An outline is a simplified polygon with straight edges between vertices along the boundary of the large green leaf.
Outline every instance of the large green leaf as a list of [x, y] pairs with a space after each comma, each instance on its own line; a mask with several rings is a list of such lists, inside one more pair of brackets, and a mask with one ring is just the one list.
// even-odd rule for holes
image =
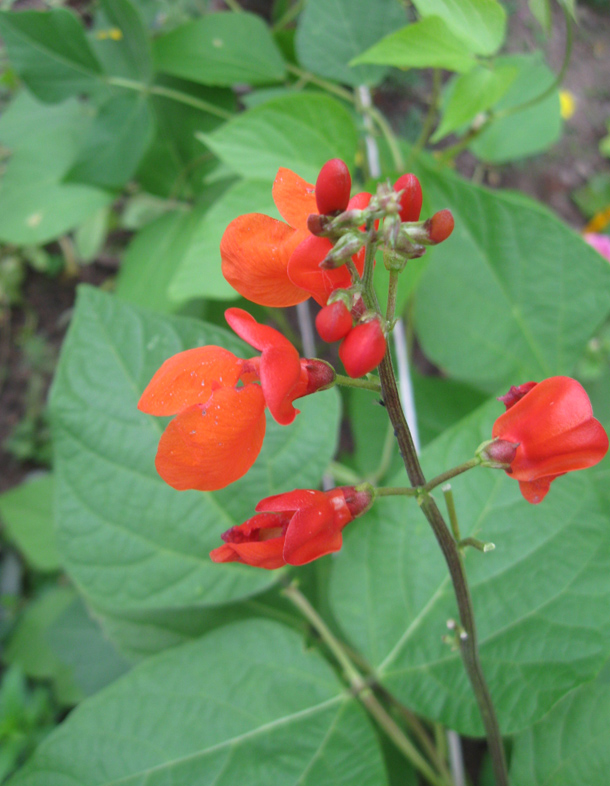
[[7, 48], [11, 64], [32, 92], [42, 100], [52, 102], [62, 101], [66, 98], [98, 89], [101, 67], [86, 39], [83, 28], [76, 16], [70, 10], [59, 8], [48, 12], [32, 11], [16, 12], [6, 11], [0, 13], [0, 32]]
[[152, 139], [153, 131], [153, 119], [148, 99], [139, 93], [121, 92], [112, 96], [102, 104], [92, 124], [76, 159], [66, 176], [66, 180], [86, 183], [102, 187], [119, 189], [131, 179]]
[[602, 784], [606, 782], [610, 764], [610, 748], [608, 741], [610, 734], [610, 668], [606, 665], [596, 680], [575, 690], [554, 707], [548, 715], [531, 729], [516, 738], [511, 759], [511, 778], [513, 783], [531, 786], [573, 786], [577, 784]]
[[435, 209], [449, 207], [455, 215], [456, 227], [452, 236], [435, 250], [433, 259], [426, 269], [415, 294], [415, 316], [418, 335], [426, 354], [453, 377], [491, 392], [503, 386], [559, 374], [569, 374], [592, 333], [610, 311], [610, 268], [583, 240], [543, 207], [518, 195], [487, 191], [422, 161], [421, 177], [424, 189]]
[[191, 234], [185, 251], [177, 265], [169, 289], [169, 298], [179, 304], [198, 297], [225, 300], [237, 299], [238, 294], [223, 277], [221, 268], [220, 243], [223, 233], [230, 222], [240, 215], [252, 212], [264, 213], [279, 219], [279, 214], [272, 200], [272, 184], [270, 180], [244, 180], [237, 183], [226, 191], [198, 221]]
[[415, 6], [420, 14], [424, 17], [435, 15], [439, 16], [457, 36], [467, 41], [472, 51], [478, 54], [491, 55], [499, 49], [504, 39], [506, 23], [506, 12], [497, 0], [412, 0]]
[[[493, 109], [499, 114], [470, 144], [470, 150], [482, 160], [498, 164], [522, 158], [545, 151], [559, 139], [562, 126], [558, 89], [553, 90], [542, 101], [536, 101], [554, 82], [555, 76], [542, 59], [540, 53], [530, 55], [513, 55], [497, 58], [496, 68], [516, 68], [518, 72], [508, 91]], [[531, 101], [535, 102], [520, 111], [512, 111]], [[503, 111], [512, 112], [502, 117]]]
[[403, 26], [406, 20], [404, 10], [397, 0], [378, 0], [374, 3], [364, 0], [309, 0], [300, 18], [296, 34], [296, 49], [299, 60], [306, 69], [321, 76], [356, 87], [361, 84], [378, 84], [387, 72], [387, 68], [367, 65], [349, 67], [349, 62], [386, 35]]
[[185, 24], [154, 40], [154, 58], [157, 69], [165, 73], [209, 85], [230, 86], [236, 83], [263, 84], [281, 81], [285, 75], [284, 61], [268, 29], [259, 16], [245, 12], [240, 14], [230, 13], [212, 13]]
[[288, 167], [310, 182], [315, 182], [321, 166], [330, 158], [339, 157], [352, 166], [358, 147], [358, 134], [352, 115], [335, 98], [314, 94], [296, 94], [270, 101], [238, 116], [211, 134], [202, 135], [202, 139], [226, 165], [246, 178], [272, 180], [281, 166]]
[[45, 243], [72, 229], [113, 199], [111, 194], [85, 185], [63, 183], [62, 179], [71, 166], [86, 135], [90, 120], [85, 109], [74, 98], [57, 107], [40, 103], [24, 90], [14, 100], [0, 121], [0, 141], [12, 150], [12, 156], [0, 186], [0, 197], [3, 206], [0, 212], [0, 240], [18, 245]]
[[164, 483], [154, 469], [154, 456], [163, 425], [159, 419], [147, 416], [135, 409], [139, 396], [157, 368], [168, 357], [184, 349], [205, 344], [223, 345], [240, 355], [256, 354], [226, 331], [197, 321], [149, 315], [95, 289], [81, 288], [75, 314], [65, 342], [51, 398], [57, 474], [56, 511], [60, 547], [70, 574], [95, 606], [118, 612], [203, 607], [227, 602], [263, 590], [277, 575], [238, 564], [227, 566], [212, 564], [207, 552], [219, 545], [221, 532], [251, 516], [259, 498], [293, 488], [315, 486], [334, 451], [339, 413], [336, 391], [318, 394], [298, 402], [302, 412], [290, 428], [269, 422], [264, 447], [254, 467], [245, 477], [223, 490], [214, 493], [176, 492]]
[[200, 786], [231, 786], [246, 782], [252, 786], [282, 786], [299, 783], [305, 786], [383, 786], [387, 781], [375, 733], [355, 699], [346, 694], [329, 665], [315, 653], [304, 651], [300, 636], [274, 623], [252, 622], [231, 626], [146, 661], [112, 686], [79, 707], [60, 728], [41, 745], [26, 767], [11, 782], [11, 786], [63, 786], [67, 781], [95, 786], [109, 786], [114, 783], [193, 784]]
[[462, 72], [469, 71], [476, 63], [470, 46], [453, 32], [441, 17], [430, 16], [407, 26], [387, 36], [368, 50], [351, 61], [352, 66], [367, 63], [393, 66], [401, 68], [442, 68], [453, 71]]
[[[610, 506], [597, 493], [594, 471], [580, 472], [556, 480], [546, 500], [536, 507], [523, 500], [516, 482], [499, 470], [476, 469], [452, 481], [462, 533], [496, 543], [495, 551], [484, 554], [470, 549], [464, 557], [479, 631], [482, 664], [504, 733], [517, 732], [539, 719], [570, 690], [593, 677], [610, 653], [610, 531], [607, 523]], [[483, 726], [459, 654], [442, 641], [448, 619], [456, 619], [457, 609], [447, 569], [430, 527], [413, 500], [384, 500], [353, 527], [347, 527], [344, 547], [333, 563], [330, 590], [333, 613], [353, 643], [372, 665], [383, 684], [416, 712], [468, 735], [482, 735]], [[477, 445], [490, 437], [493, 421], [503, 407], [494, 400], [424, 450], [424, 467], [428, 478], [471, 457]]]
[[51, 571], [58, 570], [60, 566], [60, 558], [57, 551], [52, 512], [53, 478], [49, 473], [40, 477], [24, 482], [19, 486], [0, 495], [0, 516], [10, 540], [15, 543], [26, 559], [36, 570]]

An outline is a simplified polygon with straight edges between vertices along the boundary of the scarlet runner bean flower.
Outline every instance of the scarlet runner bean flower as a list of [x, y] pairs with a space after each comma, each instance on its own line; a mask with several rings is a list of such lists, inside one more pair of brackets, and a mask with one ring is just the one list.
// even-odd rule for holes
[[327, 492], [305, 489], [301, 489], [263, 499], [256, 506], [257, 514], [242, 524], [233, 527], [222, 535], [225, 544], [209, 553], [214, 562], [239, 562], [271, 570], [287, 565], [303, 565], [325, 555], [339, 550], [342, 545], [342, 530], [347, 524], [370, 508], [373, 500], [372, 488], [339, 487]]
[[266, 428], [265, 410], [267, 406], [275, 420], [282, 425], [291, 424], [298, 413], [291, 402], [331, 384], [335, 373], [324, 361], [301, 359], [293, 345], [275, 329], [258, 323], [251, 315], [241, 309], [231, 308], [225, 312], [227, 321], [238, 335], [262, 353], [260, 357], [241, 359], [221, 347], [207, 346], [184, 351], [168, 359], [155, 374], [143, 393], [138, 405], [141, 411], [158, 416], [177, 415], [166, 428], [159, 443], [155, 464], [160, 476], [176, 490], [194, 489], [208, 491], [221, 489], [243, 476], [252, 466], [261, 450]]
[[550, 485], [556, 478], [568, 472], [593, 466], [602, 460], [608, 449], [608, 437], [602, 425], [594, 418], [590, 401], [583, 387], [576, 380], [558, 375], [538, 383], [529, 382], [513, 388], [502, 398], [507, 408], [506, 412], [497, 419], [492, 430], [492, 437], [511, 443], [519, 443], [507, 473], [519, 482], [521, 492], [527, 501], [533, 504], [541, 502], [549, 491]]
[[[333, 248], [329, 239], [311, 235], [307, 228], [307, 217], [318, 212], [314, 185], [308, 183], [289, 169], [280, 168], [273, 184], [273, 199], [285, 223], [262, 214], [252, 213], [240, 216], [230, 223], [223, 236], [220, 246], [223, 276], [242, 295], [251, 301], [265, 306], [284, 307], [295, 305], [312, 296], [322, 305], [326, 304], [329, 294], [336, 289], [348, 287], [352, 284], [348, 269], [344, 267], [329, 271], [319, 269], [318, 265]], [[347, 209], [363, 209], [370, 200], [370, 194], [358, 194], [348, 202]], [[355, 262], [361, 274], [363, 269], [364, 253], [355, 255]], [[294, 264], [289, 268], [290, 259], [298, 249]], [[342, 169], [342, 188], [346, 185]]]

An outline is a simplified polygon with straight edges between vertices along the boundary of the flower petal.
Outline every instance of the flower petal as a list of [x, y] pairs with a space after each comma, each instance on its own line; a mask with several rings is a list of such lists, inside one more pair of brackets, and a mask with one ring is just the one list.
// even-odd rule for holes
[[269, 326], [258, 323], [251, 314], [242, 309], [236, 308], [230, 308], [225, 311], [225, 318], [228, 323], [236, 334], [256, 349], [263, 351], [270, 347], [275, 347], [282, 348], [287, 347], [294, 349], [290, 341], [286, 338], [277, 330]]
[[221, 241], [222, 272], [228, 282], [243, 296], [255, 303], [266, 306], [281, 307], [292, 306], [307, 299], [308, 293], [297, 287], [288, 279], [287, 266], [292, 252], [306, 235], [306, 231], [296, 231], [286, 224], [263, 214], [249, 214], [240, 216], [230, 223], [225, 232]]
[[178, 490], [193, 489], [208, 491], [221, 489], [243, 476], [255, 462], [262, 446], [266, 427], [264, 397], [260, 386], [251, 384], [241, 388], [221, 388], [216, 390], [205, 404], [198, 404], [182, 412], [170, 423], [161, 437], [155, 463], [160, 476], [171, 486]]
[[519, 481], [519, 487], [522, 494], [525, 499], [532, 504], [538, 504], [545, 498], [550, 488], [551, 482], [559, 475], [554, 475], [540, 478], [532, 481]]
[[296, 229], [307, 230], [307, 219], [309, 215], [318, 213], [315, 195], [315, 186], [307, 182], [295, 173], [286, 168], [280, 168], [276, 176], [273, 187], [273, 199], [281, 215], [289, 225]]
[[137, 407], [142, 411], [155, 416], [166, 416], [175, 414], [198, 403], [206, 403], [215, 387], [233, 387], [240, 378], [242, 361], [225, 349], [215, 346], [206, 346], [181, 352], [167, 359], [154, 375], [141, 396]]
[[284, 558], [289, 565], [302, 565], [332, 552], [340, 550], [342, 543], [341, 528], [334, 522], [333, 508], [329, 501], [325, 499], [316, 504], [297, 510], [289, 523], [286, 533], [284, 547]]
[[283, 567], [286, 563], [283, 556], [284, 536], [260, 542], [227, 543], [210, 552], [211, 559], [215, 562], [239, 562], [253, 566], [271, 570]]
[[325, 306], [331, 293], [337, 289], [350, 287], [352, 283], [350, 273], [345, 265], [331, 270], [327, 270], [319, 267], [320, 263], [333, 248], [330, 239], [309, 235], [295, 248], [288, 263], [288, 276], [294, 285], [310, 293], [320, 305]]
[[295, 511], [301, 508], [323, 503], [325, 499], [325, 495], [322, 491], [307, 489], [295, 489], [293, 491], [271, 496], [263, 499], [259, 501], [255, 508], [257, 512], [276, 512]]
[[260, 362], [260, 376], [262, 389], [266, 403], [274, 419], [281, 425], [288, 425], [293, 422], [298, 412], [291, 402], [303, 391], [304, 386], [298, 386], [301, 376], [301, 365], [298, 353], [293, 346], [278, 348], [270, 348], [263, 351]]

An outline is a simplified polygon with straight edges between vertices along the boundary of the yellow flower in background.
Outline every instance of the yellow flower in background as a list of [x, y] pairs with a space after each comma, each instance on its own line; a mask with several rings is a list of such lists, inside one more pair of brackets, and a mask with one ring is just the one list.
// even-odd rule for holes
[[576, 110], [576, 99], [573, 93], [568, 90], [562, 90], [559, 92], [560, 102], [560, 112], [562, 119], [567, 120], [573, 116]]
[[116, 41], [120, 41], [123, 37], [123, 32], [118, 28], [112, 28], [105, 30], [100, 30], [95, 33], [95, 37], [99, 40], [105, 40], [110, 39]]

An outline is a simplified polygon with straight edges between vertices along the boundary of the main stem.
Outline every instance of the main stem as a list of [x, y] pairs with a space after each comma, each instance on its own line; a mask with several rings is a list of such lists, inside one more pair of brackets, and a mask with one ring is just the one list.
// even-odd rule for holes
[[[421, 497], [420, 505], [433, 530], [447, 563], [453, 585], [464, 635], [459, 636], [460, 648], [464, 664], [476, 698], [485, 728], [497, 786], [509, 786], [503, 743], [492, 699], [483, 674], [478, 651], [477, 635], [472, 602], [461, 555], [456, 542], [452, 536], [433, 498], [427, 493]], [[401, 405], [390, 355], [388, 350], [379, 368], [383, 399], [393, 426], [411, 485], [415, 487], [424, 487], [426, 482]]]

